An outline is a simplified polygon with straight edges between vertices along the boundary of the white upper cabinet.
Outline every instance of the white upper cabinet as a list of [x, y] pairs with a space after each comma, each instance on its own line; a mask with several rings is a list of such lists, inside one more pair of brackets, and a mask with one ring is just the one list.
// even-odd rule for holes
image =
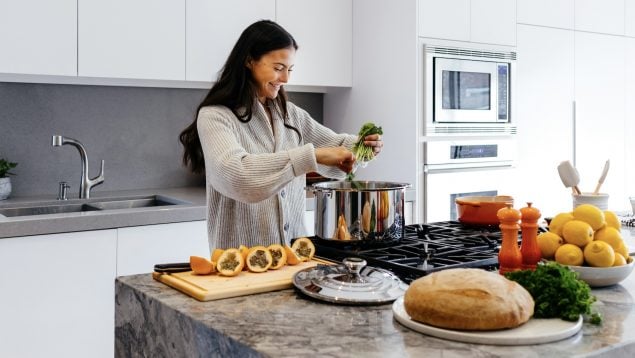
[[635, 37], [635, 0], [625, 0], [625, 36]]
[[448, 0], [444, 1], [432, 0], [419, 0], [418, 7], [419, 36], [424, 37], [512, 46], [516, 45], [516, 0]]
[[234, 0], [230, 1], [218, 0], [186, 0], [186, 81], [215, 81], [235, 42], [246, 27], [257, 20], [266, 19], [275, 20], [275, 0]]
[[470, 6], [470, 0], [446, 0], [442, 1], [434, 0], [419, 0], [418, 12], [419, 32], [419, 36], [423, 37], [449, 39], [449, 40], [470, 41], [470, 19], [471, 15]]
[[78, 76], [122, 78], [172, 80], [185, 80], [185, 0], [78, 0]]
[[76, 0], [2, 0], [0, 4], [0, 73], [10, 73], [52, 75], [77, 76], [77, 5]]
[[625, 0], [575, 0], [575, 29], [577, 30], [618, 35], [624, 35], [625, 25], [625, 18], [624, 14], [625, 6]]
[[299, 48], [295, 58], [295, 65], [288, 85], [337, 86], [352, 86], [352, 0], [276, 0], [276, 21], [293, 35], [298, 44]]
[[487, 43], [514, 46], [516, 45], [516, 0], [472, 0], [471, 7], [471, 42]]
[[517, 22], [519, 23], [567, 29], [574, 29], [574, 0], [517, 0]]

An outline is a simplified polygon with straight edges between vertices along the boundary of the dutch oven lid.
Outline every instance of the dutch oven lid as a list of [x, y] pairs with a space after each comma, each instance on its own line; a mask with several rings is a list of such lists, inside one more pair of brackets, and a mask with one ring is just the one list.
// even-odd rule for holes
[[408, 286], [395, 275], [387, 270], [366, 266], [366, 260], [352, 257], [344, 259], [342, 265], [320, 265], [302, 270], [296, 273], [293, 278], [293, 285], [303, 293], [317, 299], [335, 303], [348, 304], [379, 304], [391, 302], [404, 295]]
[[323, 182], [315, 183], [311, 186], [317, 190], [337, 190], [348, 191], [346, 190], [355, 191], [370, 191], [393, 190], [409, 188], [411, 184], [394, 182], [374, 181], [335, 181], [333, 182]]

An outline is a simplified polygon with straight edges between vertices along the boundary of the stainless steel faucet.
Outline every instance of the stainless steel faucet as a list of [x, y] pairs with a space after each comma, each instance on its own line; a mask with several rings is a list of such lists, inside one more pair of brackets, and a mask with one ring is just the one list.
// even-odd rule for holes
[[89, 179], [88, 172], [88, 162], [86, 150], [82, 144], [77, 140], [59, 135], [52, 135], [52, 146], [57, 147], [68, 144], [76, 147], [80, 153], [82, 164], [82, 172], [79, 193], [79, 198], [89, 198], [91, 188], [104, 182], [104, 160], [101, 161], [101, 165], [100, 174], [96, 177], [92, 179]]

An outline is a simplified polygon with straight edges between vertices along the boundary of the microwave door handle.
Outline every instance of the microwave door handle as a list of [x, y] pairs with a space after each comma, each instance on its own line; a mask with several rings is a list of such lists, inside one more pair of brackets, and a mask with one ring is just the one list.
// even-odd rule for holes
[[451, 165], [430, 167], [429, 165], [424, 165], [424, 173], [427, 174], [450, 173], [464, 172], [486, 170], [491, 170], [510, 169], [515, 166], [511, 163], [508, 162], [504, 163], [496, 163], [489, 165], [484, 165], [481, 162], [480, 165], [474, 165], [472, 164], [459, 166], [455, 164]]

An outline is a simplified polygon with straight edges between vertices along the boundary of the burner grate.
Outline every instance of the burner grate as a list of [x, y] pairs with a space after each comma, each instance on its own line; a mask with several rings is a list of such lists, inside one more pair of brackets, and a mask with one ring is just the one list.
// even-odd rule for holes
[[496, 270], [498, 263], [498, 253], [501, 241], [501, 233], [497, 226], [479, 227], [467, 226], [455, 221], [439, 222], [440, 223], [406, 225], [404, 236], [400, 241], [384, 242], [374, 242], [369, 246], [364, 246], [360, 243], [335, 242], [314, 237], [312, 239], [316, 247], [316, 255], [323, 258], [340, 261], [347, 257], [354, 256], [365, 259], [370, 266], [388, 269], [408, 283], [415, 279], [430, 273], [444, 269], [461, 267], [466, 268], [482, 268], [488, 270]]

